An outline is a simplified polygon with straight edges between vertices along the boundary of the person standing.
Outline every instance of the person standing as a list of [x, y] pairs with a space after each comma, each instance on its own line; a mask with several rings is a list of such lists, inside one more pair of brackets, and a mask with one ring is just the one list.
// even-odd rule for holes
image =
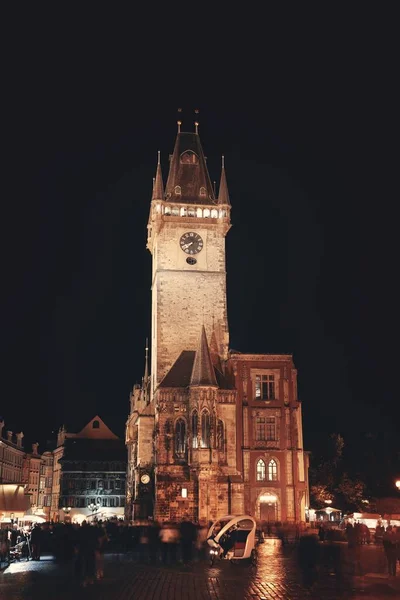
[[396, 532], [388, 527], [383, 536], [383, 545], [388, 565], [389, 576], [396, 576], [397, 550], [397, 545]]
[[40, 560], [41, 548], [41, 544], [42, 532], [40, 526], [36, 523], [32, 530], [31, 534], [31, 538], [32, 560]]

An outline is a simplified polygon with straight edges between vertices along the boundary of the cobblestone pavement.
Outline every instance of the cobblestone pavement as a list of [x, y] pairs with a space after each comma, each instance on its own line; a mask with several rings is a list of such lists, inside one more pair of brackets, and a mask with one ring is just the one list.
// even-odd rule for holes
[[[382, 572], [377, 574], [380, 578], [353, 577], [349, 579], [345, 573], [344, 581], [339, 587], [335, 578], [327, 569], [321, 572], [319, 583], [311, 593], [303, 588], [295, 559], [295, 551], [292, 547], [282, 548], [277, 540], [269, 540], [259, 547], [259, 560], [257, 566], [253, 567], [241, 563], [234, 566], [226, 561], [221, 561], [213, 567], [198, 563], [189, 567], [179, 566], [168, 568], [149, 565], [139, 565], [128, 556], [109, 555], [106, 560], [105, 579], [84, 589], [75, 581], [71, 565], [57, 565], [50, 559], [33, 562], [13, 563], [0, 577], [0, 600], [77, 600], [83, 598], [90, 600], [259, 600], [339, 599], [368, 597], [370, 599], [390, 597], [389, 581]], [[362, 563], [370, 561], [371, 565], [382, 570], [381, 556], [376, 554], [377, 549], [363, 549]], [[357, 588], [364, 588], [364, 592], [354, 593], [354, 581]], [[399, 597], [395, 590], [391, 597]]]

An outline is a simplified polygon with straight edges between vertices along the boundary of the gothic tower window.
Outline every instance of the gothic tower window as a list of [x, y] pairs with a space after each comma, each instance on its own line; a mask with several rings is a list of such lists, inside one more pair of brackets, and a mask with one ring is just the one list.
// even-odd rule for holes
[[181, 217], [184, 216], [184, 217], [187, 216], [187, 208], [185, 207], [181, 207], [180, 211], [180, 215]]
[[268, 480], [271, 481], [275, 481], [278, 479], [277, 474], [277, 464], [275, 460], [273, 459], [271, 459], [268, 464]]
[[165, 209], [165, 213], [163, 214], [167, 215], [171, 215], [171, 208], [170, 206], [166, 206]]
[[201, 187], [200, 190], [200, 196], [201, 196], [205, 197], [206, 195], [206, 189], [205, 187]]
[[257, 481], [264, 481], [266, 477], [266, 466], [264, 460], [260, 459], [257, 461], [256, 468], [256, 477]]
[[179, 216], [179, 207], [173, 207], [172, 210], [172, 216]]
[[198, 414], [196, 410], [194, 410], [192, 414], [192, 422], [191, 420], [192, 428], [192, 447], [194, 448], [198, 448]]
[[175, 452], [176, 456], [181, 458], [185, 456], [186, 450], [186, 425], [184, 419], [177, 419], [175, 426]]
[[208, 411], [204, 409], [201, 416], [201, 444], [202, 448], [209, 448], [210, 446], [211, 430], [210, 415]]
[[198, 218], [202, 218], [203, 214], [202, 209], [198, 208], [197, 209], [196, 213]]
[[210, 216], [210, 210], [206, 208], [205, 210], [204, 208], [204, 212], [203, 214], [204, 218], [209, 218]]
[[223, 452], [224, 448], [224, 425], [222, 420], [218, 419], [217, 424], [217, 449]]
[[181, 195], [181, 186], [175, 186], [174, 191], [176, 195]]
[[212, 209], [211, 212], [211, 218], [218, 218], [218, 213], [217, 209]]
[[189, 207], [188, 212], [188, 216], [191, 217], [195, 217], [196, 215], [196, 211], [194, 207]]

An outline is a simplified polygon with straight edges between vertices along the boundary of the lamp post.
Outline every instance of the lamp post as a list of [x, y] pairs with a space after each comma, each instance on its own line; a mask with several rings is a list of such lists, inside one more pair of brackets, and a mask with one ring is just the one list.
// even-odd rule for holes
[[65, 521], [66, 516], [67, 518], [71, 510], [71, 507], [67, 506], [69, 507], [63, 507], [62, 509], [64, 513], [64, 519]]
[[399, 492], [400, 490], [400, 480], [397, 480], [395, 483], [395, 485]]

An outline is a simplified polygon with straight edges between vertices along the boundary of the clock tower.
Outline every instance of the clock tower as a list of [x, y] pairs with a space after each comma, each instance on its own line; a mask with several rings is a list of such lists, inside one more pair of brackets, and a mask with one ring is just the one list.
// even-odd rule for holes
[[159, 155], [156, 176], [154, 181], [148, 228], [147, 246], [152, 254], [152, 337], [151, 382], [152, 396], [183, 350], [195, 351], [203, 324], [209, 341], [213, 338], [219, 356], [223, 361], [227, 361], [229, 339], [227, 315], [225, 250], [225, 237], [230, 228], [230, 203], [223, 164], [218, 198], [213, 190], [196, 125], [196, 133], [180, 132], [180, 123], [173, 153], [170, 157], [169, 175], [164, 189]]

